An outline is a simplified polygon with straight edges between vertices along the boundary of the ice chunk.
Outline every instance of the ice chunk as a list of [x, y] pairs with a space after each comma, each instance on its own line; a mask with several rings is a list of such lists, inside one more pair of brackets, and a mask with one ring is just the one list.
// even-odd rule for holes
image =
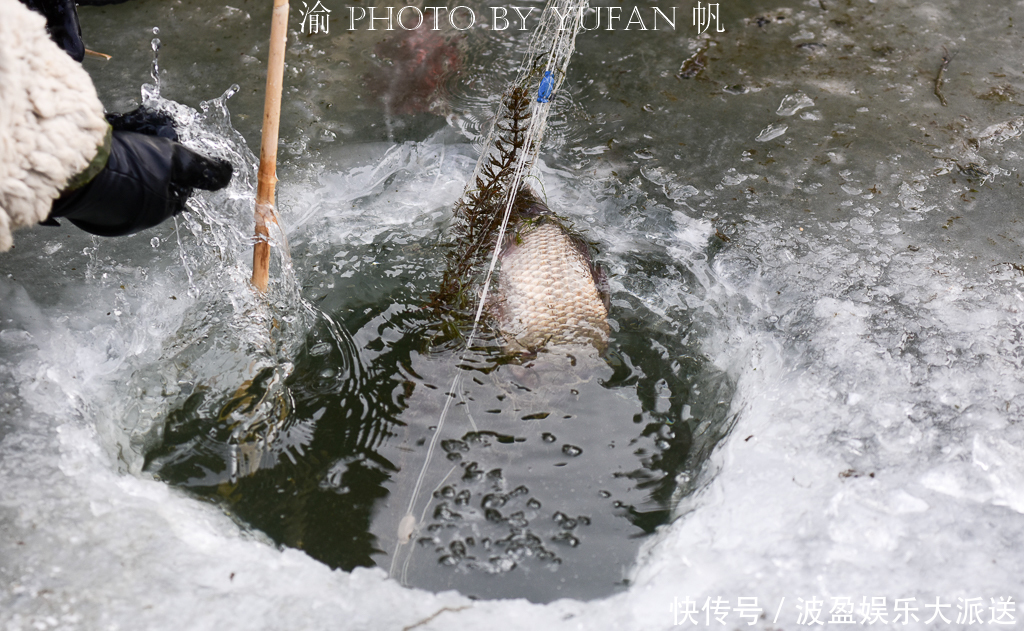
[[780, 124], [771, 124], [764, 128], [755, 139], [758, 142], [765, 142], [779, 137], [786, 133], [788, 126]]
[[779, 116], [792, 116], [802, 109], [815, 106], [815, 104], [813, 100], [802, 92], [797, 92], [792, 94], [785, 96], [781, 102], [776, 112]]

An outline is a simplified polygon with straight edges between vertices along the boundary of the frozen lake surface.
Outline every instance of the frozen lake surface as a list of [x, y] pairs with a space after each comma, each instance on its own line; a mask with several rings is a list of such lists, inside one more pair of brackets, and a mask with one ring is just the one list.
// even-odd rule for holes
[[[483, 475], [501, 467], [511, 504], [520, 474], [544, 516], [577, 499], [562, 483], [593, 479], [612, 507], [589, 526], [537, 525], [547, 548], [564, 557], [565, 590], [514, 594], [539, 601], [483, 599], [403, 587], [387, 577], [389, 504], [331, 509], [362, 516], [384, 569], [331, 570], [361, 563], [301, 551], [333, 517], [308, 507], [257, 501], [263, 463], [285, 473], [269, 489], [317, 461], [315, 497], [347, 497], [349, 471], [385, 477], [368, 487], [398, 498], [403, 488], [385, 464], [416, 451], [456, 363], [455, 353], [425, 352], [409, 309], [436, 284], [440, 256], [430, 247], [473, 168], [475, 141], [520, 55], [521, 34], [479, 28], [450, 40], [460, 59], [435, 111], [387, 111], [375, 95], [390, 71], [374, 51], [382, 34], [346, 31], [338, 18], [328, 34], [290, 35], [278, 199], [295, 263], [292, 274], [263, 306], [244, 289], [253, 175], [240, 139], [258, 146], [268, 9], [260, 3], [140, 2], [80, 11], [87, 46], [115, 56], [109, 63], [86, 62], [106, 106], [115, 112], [131, 107], [148, 76], [154, 25], [160, 27], [162, 96], [195, 108], [238, 83], [228, 128], [220, 103], [209, 104], [188, 141], [233, 154], [242, 171], [229, 191], [200, 198], [191, 216], [128, 239], [98, 240], [65, 228], [23, 231], [0, 265], [0, 621], [9, 629], [197, 628], [642, 629], [673, 627], [691, 607], [697, 626], [787, 628], [846, 615], [873, 628], [961, 628], [1020, 620], [1024, 470], [1021, 222], [1021, 5], [813, 0], [787, 3], [722, 3], [721, 32], [698, 36], [685, 6], [674, 30], [582, 33], [543, 153], [543, 192], [594, 241], [611, 277], [614, 354], [581, 358], [567, 371], [553, 354], [538, 376], [477, 357], [479, 400], [543, 381], [553, 386], [528, 425], [508, 399], [480, 409], [501, 409], [489, 447], [459, 429], [446, 453], [478, 458]], [[574, 474], [534, 480], [521, 459], [497, 468], [501, 435], [546, 466], [565, 461]], [[555, 413], [603, 419], [602, 410], [636, 425], [567, 425], [546, 455], [542, 424]], [[352, 409], [378, 420], [350, 437], [315, 434]], [[654, 471], [661, 496], [627, 476], [599, 476], [636, 470]], [[317, 447], [346, 445], [356, 457], [319, 463]], [[283, 408], [303, 423], [249, 426]], [[607, 455], [606, 432], [644, 444]], [[312, 516], [298, 525], [270, 523], [275, 510]], [[479, 574], [471, 568], [450, 585], [470, 594]], [[646, 512], [665, 524], [641, 539], [646, 522], [627, 517]], [[578, 547], [550, 541], [561, 528], [579, 537]], [[213, 417], [232, 430], [224, 437], [197, 422]], [[235, 462], [235, 478], [211, 465]], [[169, 476], [171, 461], [194, 469]]]

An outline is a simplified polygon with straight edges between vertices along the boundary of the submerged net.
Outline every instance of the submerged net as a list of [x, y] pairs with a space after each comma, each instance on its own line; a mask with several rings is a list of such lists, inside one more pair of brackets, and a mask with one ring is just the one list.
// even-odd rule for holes
[[[473, 175], [456, 207], [453, 235], [460, 247], [451, 253], [440, 290], [432, 302], [435, 307], [463, 310], [475, 300], [473, 325], [466, 344], [467, 351], [474, 345], [502, 243], [516, 209], [524, 182], [532, 178], [554, 96], [564, 81], [588, 0], [548, 0], [517, 74], [500, 103]], [[409, 542], [424, 514], [417, 520], [414, 513], [430, 463], [464, 372], [457, 369], [427, 450], [424, 464], [416, 481], [407, 510], [398, 527], [396, 552], [392, 557], [391, 575], [395, 575], [400, 549]], [[491, 261], [481, 282], [476, 275], [489, 253]], [[409, 551], [401, 579], [412, 555]]]

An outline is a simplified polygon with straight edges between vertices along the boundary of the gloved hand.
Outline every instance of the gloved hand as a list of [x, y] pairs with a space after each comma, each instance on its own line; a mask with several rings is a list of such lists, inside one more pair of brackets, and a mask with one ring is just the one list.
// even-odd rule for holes
[[62, 196], [54, 202], [49, 219], [64, 217], [83, 230], [101, 236], [117, 236], [134, 233], [156, 225], [182, 211], [193, 189], [218, 190], [228, 185], [232, 175], [231, 163], [201, 156], [171, 139], [134, 132], [115, 130], [112, 135], [111, 151], [106, 167], [87, 184]]
[[85, 47], [81, 37], [81, 30], [75, 0], [20, 0], [24, 5], [46, 17], [47, 23], [47, 30], [52, 40], [56, 43], [75, 60], [81, 62], [85, 53]]
[[148, 109], [140, 106], [134, 110], [122, 114], [114, 113], [108, 113], [104, 116], [114, 131], [125, 131], [136, 132], [152, 136], [167, 138], [174, 141], [178, 141], [179, 137], [175, 127], [173, 118], [167, 113], [155, 110]]

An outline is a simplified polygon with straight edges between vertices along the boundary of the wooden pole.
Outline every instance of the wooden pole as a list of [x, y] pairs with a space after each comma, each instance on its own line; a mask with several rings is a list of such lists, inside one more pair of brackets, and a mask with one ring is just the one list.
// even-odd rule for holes
[[255, 239], [253, 255], [253, 270], [251, 282], [259, 292], [266, 293], [269, 277], [270, 246], [268, 225], [278, 223], [275, 209], [276, 163], [279, 133], [280, 114], [288, 15], [289, 9], [288, 0], [274, 0], [271, 29], [266, 90], [255, 213]]
[[85, 49], [85, 56], [93, 58], [102, 59], [105, 61], [109, 61], [113, 56], [106, 54], [90, 50], [91, 49]]

